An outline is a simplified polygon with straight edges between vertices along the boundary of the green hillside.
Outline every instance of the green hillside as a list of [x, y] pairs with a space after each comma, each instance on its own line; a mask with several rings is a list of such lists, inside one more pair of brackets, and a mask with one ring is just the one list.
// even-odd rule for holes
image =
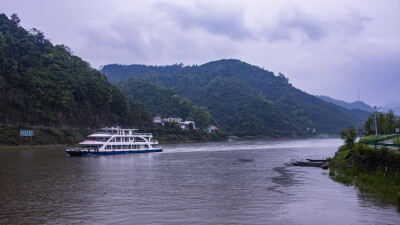
[[283, 74], [276, 76], [271, 72], [255, 66], [236, 60], [220, 60], [197, 66], [185, 66], [181, 65], [161, 66], [129, 65], [125, 66], [114, 64], [104, 66], [101, 70], [111, 82], [117, 82], [126, 77], [137, 78], [146, 78], [153, 83], [174, 89], [181, 96], [189, 99], [195, 104], [205, 107], [212, 115], [220, 126], [232, 134], [241, 135], [267, 135], [274, 136], [307, 135], [311, 132], [309, 128], [315, 128], [317, 133], [339, 133], [342, 128], [349, 126], [360, 126], [368, 117], [368, 113], [360, 110], [349, 110], [324, 101], [314, 96], [308, 94], [292, 86]]
[[9, 20], [4, 14], [0, 14], [0, 123], [8, 126], [17, 125], [59, 127], [99, 127], [107, 125], [142, 125], [151, 123], [151, 117], [138, 105], [133, 104], [129, 105], [126, 98], [118, 88], [108, 82], [104, 75], [98, 71], [91, 68], [89, 64], [71, 53], [69, 48], [63, 45], [54, 45], [46, 39], [43, 33], [35, 29], [28, 31], [19, 26], [19, 18], [14, 14]]
[[204, 108], [195, 106], [190, 100], [181, 97], [172, 89], [156, 85], [145, 79], [133, 79], [129, 78], [120, 82], [119, 86], [123, 93], [127, 96], [129, 100], [133, 101], [142, 105], [154, 116], [169, 117], [179, 117], [185, 120], [195, 121], [197, 127], [202, 128], [212, 124], [216, 124], [215, 120], [212, 117]]

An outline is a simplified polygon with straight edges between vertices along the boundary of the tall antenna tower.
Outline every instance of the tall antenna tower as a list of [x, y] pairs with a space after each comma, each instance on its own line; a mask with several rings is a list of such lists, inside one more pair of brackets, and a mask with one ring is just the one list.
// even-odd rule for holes
[[360, 92], [358, 88], [358, 101], [360, 101]]

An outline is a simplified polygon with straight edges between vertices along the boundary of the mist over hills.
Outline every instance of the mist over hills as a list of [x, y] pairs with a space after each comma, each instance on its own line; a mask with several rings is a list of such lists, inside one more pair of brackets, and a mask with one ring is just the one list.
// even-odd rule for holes
[[195, 66], [184, 66], [180, 64], [164, 66], [126, 65], [111, 64], [103, 66], [101, 70], [112, 83], [123, 83], [126, 78], [138, 79], [144, 78], [155, 84], [171, 88], [183, 97], [187, 98], [197, 105], [204, 107], [215, 119], [220, 126], [232, 134], [241, 135], [255, 135], [286, 136], [307, 135], [313, 127], [319, 133], [337, 133], [345, 126], [359, 126], [368, 118], [369, 112], [357, 109], [350, 110], [327, 102], [304, 92], [292, 86], [283, 74], [276, 76], [271, 72], [238, 60], [226, 59]]

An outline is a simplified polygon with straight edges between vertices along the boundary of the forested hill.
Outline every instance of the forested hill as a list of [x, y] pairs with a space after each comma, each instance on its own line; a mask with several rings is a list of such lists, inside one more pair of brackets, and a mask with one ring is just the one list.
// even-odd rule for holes
[[14, 13], [9, 20], [6, 15], [0, 13], [0, 124], [9, 125], [32, 125], [62, 127], [98, 127], [106, 125], [131, 125], [151, 122], [149, 115], [145, 113], [142, 107], [133, 104], [129, 106], [126, 98], [118, 88], [108, 82], [104, 75], [93, 69], [79, 57], [72, 54], [69, 48], [63, 45], [54, 45], [46, 39], [43, 33], [35, 29], [28, 31], [19, 26], [20, 19]]
[[271, 72], [255, 66], [236, 60], [220, 60], [197, 66], [185, 66], [181, 65], [161, 66], [129, 65], [106, 65], [101, 70], [111, 82], [116, 82], [128, 77], [135, 78], [146, 78], [153, 83], [174, 89], [181, 96], [189, 99], [198, 105], [206, 107], [220, 126], [232, 134], [243, 135], [262, 135], [279, 136], [308, 135], [315, 127], [316, 133], [339, 133], [341, 129], [347, 126], [360, 126], [368, 117], [369, 113], [361, 110], [349, 110], [324, 101], [314, 96], [308, 94], [292, 86], [283, 74], [276, 76]]
[[181, 97], [172, 89], [157, 85], [156, 85], [145, 79], [136, 79], [128, 78], [120, 82], [119, 87], [128, 98], [130, 100], [144, 106], [148, 112], [149, 112], [154, 116], [159, 116], [163, 118], [168, 117], [179, 117], [187, 121], [194, 121], [199, 128], [204, 128], [212, 124], [216, 124], [215, 120], [212, 117], [203, 107], [199, 107], [193, 104], [190, 100]]

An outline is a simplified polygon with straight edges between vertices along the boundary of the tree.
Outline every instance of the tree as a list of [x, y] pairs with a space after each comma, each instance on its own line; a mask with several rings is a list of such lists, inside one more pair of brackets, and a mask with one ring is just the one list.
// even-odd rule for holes
[[395, 123], [396, 122], [395, 119], [394, 113], [392, 109], [390, 109], [386, 115], [387, 122], [388, 128], [388, 132], [389, 134], [394, 132], [393, 126]]
[[377, 125], [378, 133], [382, 135], [386, 134], [387, 132], [387, 119], [386, 114], [382, 112], [378, 112], [377, 115], [376, 119], [377, 121]]
[[342, 140], [343, 139], [344, 141], [346, 146], [350, 149], [352, 149], [353, 146], [356, 138], [357, 137], [357, 133], [355, 128], [349, 127], [350, 128], [345, 128], [341, 131], [340, 135]]
[[19, 25], [19, 24], [21, 20], [20, 19], [16, 13], [13, 13], [11, 16], [11, 20], [14, 24]]

